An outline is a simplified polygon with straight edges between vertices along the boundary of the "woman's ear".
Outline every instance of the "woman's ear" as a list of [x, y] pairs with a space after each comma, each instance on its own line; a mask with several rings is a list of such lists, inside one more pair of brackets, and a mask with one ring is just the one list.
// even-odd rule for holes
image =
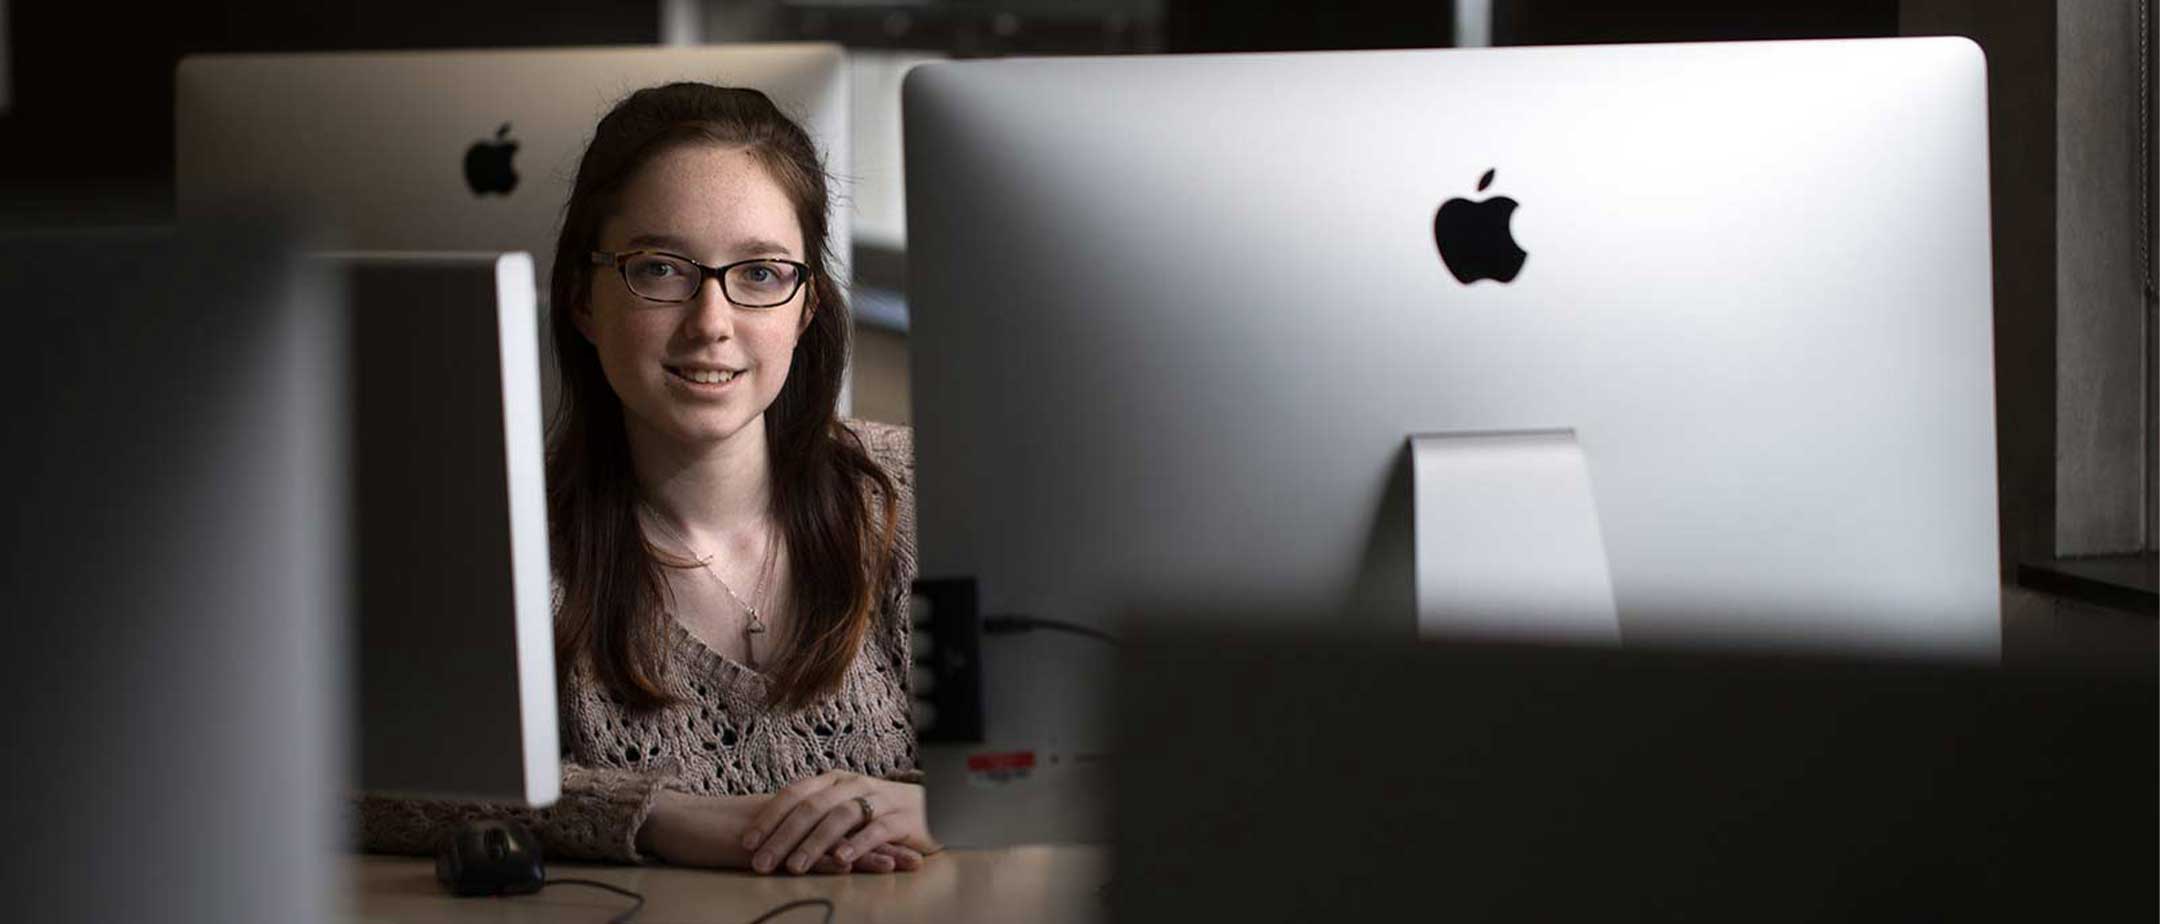
[[573, 323], [580, 335], [589, 343], [597, 346], [593, 331], [593, 318], [590, 298], [580, 301], [572, 310]]
[[800, 319], [797, 333], [798, 339], [807, 331], [818, 309], [818, 304], [816, 290], [811, 287], [805, 300], [805, 307]]

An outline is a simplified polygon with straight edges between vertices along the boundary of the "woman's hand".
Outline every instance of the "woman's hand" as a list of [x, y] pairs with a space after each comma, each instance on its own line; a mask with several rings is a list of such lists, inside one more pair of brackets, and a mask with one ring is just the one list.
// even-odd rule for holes
[[[925, 861], [923, 853], [896, 843], [886, 843], [875, 848], [853, 861], [853, 871], [875, 873], [896, 872], [912, 872], [920, 869]], [[838, 867], [840, 863], [829, 853], [820, 858], [818, 869], [828, 869]]]
[[[759, 809], [776, 796], [707, 797], [662, 789], [636, 837], [638, 849], [673, 865], [747, 869], [751, 864], [751, 851], [742, 846], [743, 834]], [[820, 856], [810, 871], [829, 874], [850, 872], [881, 873], [918, 870], [925, 859], [920, 851], [892, 842], [858, 854], [851, 863], [840, 862], [829, 853]]]
[[750, 853], [740, 847], [741, 835], [764, 797], [705, 797], [662, 788], [659, 792], [648, 815], [636, 834], [636, 848], [673, 865], [704, 867], [743, 868], [749, 865]]
[[851, 864], [840, 862], [829, 852], [819, 857], [808, 872], [815, 874], [872, 873], [912, 872], [921, 869], [925, 858], [921, 853], [897, 844], [884, 844], [856, 858]]
[[[752, 853], [750, 867], [761, 874], [783, 869], [797, 873], [813, 871], [828, 856], [837, 863], [850, 864], [880, 853], [880, 847], [897, 846], [914, 854], [912, 867], [899, 867], [907, 855], [892, 856], [897, 868], [919, 867], [922, 857], [943, 849], [928, 833], [922, 786], [886, 781], [849, 772], [835, 771], [795, 782], [777, 792], [752, 816], [738, 846]], [[868, 824], [859, 798], [869, 803]]]

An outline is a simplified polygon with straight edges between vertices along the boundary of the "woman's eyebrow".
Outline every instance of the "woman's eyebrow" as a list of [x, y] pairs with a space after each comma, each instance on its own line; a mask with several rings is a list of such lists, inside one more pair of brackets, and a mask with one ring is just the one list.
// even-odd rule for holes
[[763, 239], [752, 239], [738, 242], [735, 248], [735, 253], [744, 257], [778, 255], [786, 255], [792, 253], [791, 249], [777, 242]]
[[657, 234], [648, 233], [631, 236], [625, 245], [632, 248], [643, 248], [648, 247], [675, 250], [687, 249], [688, 243], [685, 239], [669, 234]]
[[[688, 256], [691, 245], [686, 239], [672, 234], [658, 233], [643, 233], [630, 237], [625, 245], [633, 249], [644, 248], [654, 248], [680, 252]], [[776, 255], [788, 255], [792, 251], [783, 244], [768, 239], [754, 238], [735, 242], [729, 251], [732, 255], [743, 258]]]

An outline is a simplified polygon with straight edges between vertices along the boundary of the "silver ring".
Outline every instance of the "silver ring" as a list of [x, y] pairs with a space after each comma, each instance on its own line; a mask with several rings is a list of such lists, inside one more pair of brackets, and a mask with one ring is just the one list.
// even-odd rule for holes
[[875, 817], [873, 808], [866, 796], [856, 796], [853, 800], [860, 809], [862, 814], [862, 820], [859, 826], [867, 826]]

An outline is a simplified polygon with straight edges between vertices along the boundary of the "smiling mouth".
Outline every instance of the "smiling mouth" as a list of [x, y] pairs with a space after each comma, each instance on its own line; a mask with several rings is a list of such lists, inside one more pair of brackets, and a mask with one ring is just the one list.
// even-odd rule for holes
[[741, 371], [729, 370], [691, 369], [669, 366], [665, 367], [670, 375], [694, 384], [711, 385], [726, 384], [741, 375]]

